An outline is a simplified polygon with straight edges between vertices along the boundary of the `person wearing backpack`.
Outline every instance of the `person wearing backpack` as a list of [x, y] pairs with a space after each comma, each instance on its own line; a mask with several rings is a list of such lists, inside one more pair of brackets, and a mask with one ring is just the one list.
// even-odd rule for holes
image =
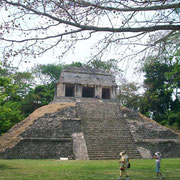
[[120, 165], [120, 177], [116, 179], [118, 180], [122, 180], [123, 173], [126, 177], [126, 180], [130, 180], [130, 178], [128, 176], [127, 172], [127, 168], [131, 167], [130, 166], [129, 160], [128, 156], [125, 151], [121, 152], [120, 152], [119, 156], [120, 154], [121, 157], [119, 161]]

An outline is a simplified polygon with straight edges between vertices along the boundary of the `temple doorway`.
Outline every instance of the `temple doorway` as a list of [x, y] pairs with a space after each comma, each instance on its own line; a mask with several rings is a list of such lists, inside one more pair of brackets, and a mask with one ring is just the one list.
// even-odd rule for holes
[[65, 92], [65, 96], [68, 97], [74, 97], [74, 92], [75, 86], [74, 85], [70, 85], [66, 84]]
[[102, 99], [110, 99], [110, 89], [108, 88], [102, 88]]
[[94, 87], [83, 87], [82, 90], [82, 97], [85, 97], [94, 98]]

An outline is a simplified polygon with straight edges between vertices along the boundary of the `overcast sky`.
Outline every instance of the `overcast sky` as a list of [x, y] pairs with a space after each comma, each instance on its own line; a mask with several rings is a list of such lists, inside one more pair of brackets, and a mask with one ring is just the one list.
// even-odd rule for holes
[[[92, 51], [92, 47], [94, 47], [94, 43], [100, 38], [101, 34], [101, 33], [92, 36], [91, 39], [77, 42], [74, 49], [70, 50], [63, 58], [58, 57], [58, 52], [63, 50], [65, 45], [61, 45], [60, 47], [54, 48], [54, 49], [43, 54], [43, 56], [35, 58], [35, 59], [31, 57], [27, 59], [25, 59], [19, 60], [22, 58], [17, 56], [16, 58], [12, 60], [12, 64], [17, 67], [18, 66], [21, 71], [24, 71], [29, 69], [35, 65], [36, 64], [43, 64], [56, 63], [56, 64], [60, 63], [64, 63], [69, 64], [73, 62], [80, 62], [85, 63], [90, 59], [91, 55], [91, 53], [94, 54], [96, 53], [96, 49], [95, 47]], [[142, 81], [142, 74], [135, 75], [134, 73], [135, 71], [134, 70], [137, 66], [136, 59], [134, 58], [129, 60], [123, 61], [119, 63], [119, 67], [123, 70], [124, 70], [124, 77], [128, 79], [129, 81], [133, 81], [141, 83]], [[121, 53], [128, 47], [122, 46], [121, 47], [117, 46], [112, 48], [110, 52], [106, 51], [102, 59], [103, 60], [115, 59], [118, 60], [123, 56], [126, 54]], [[0, 23], [4, 21], [2, 20], [8, 18], [8, 15], [6, 11], [4, 11], [3, 15], [4, 16], [0, 18]], [[9, 38], [12, 39], [17, 39], [16, 34], [9, 34]], [[136, 47], [133, 49], [132, 47], [131, 51], [136, 51], [136, 48], [140, 48], [141, 47]], [[136, 57], [138, 59], [142, 57]]]

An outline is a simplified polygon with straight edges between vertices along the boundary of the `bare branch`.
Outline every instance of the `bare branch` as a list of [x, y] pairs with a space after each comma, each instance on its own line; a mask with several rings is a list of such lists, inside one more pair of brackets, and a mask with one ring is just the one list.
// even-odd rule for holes
[[[143, 27], [129, 28], [121, 28], [123, 27], [118, 28], [100, 27], [91, 26], [83, 25], [76, 23], [72, 23], [74, 22], [64, 20], [51, 15], [43, 12], [41, 12], [31, 8], [31, 7], [23, 5], [19, 3], [15, 3], [11, 2], [5, 0], [8, 4], [19, 7], [19, 6], [24, 8], [35, 13], [37, 15], [42, 15], [47, 17], [60, 23], [61, 23], [72, 26], [79, 28], [81, 28], [83, 30], [103, 31], [108, 32], [143, 32], [150, 32], [160, 30], [180, 30], [180, 25], [159, 25], [147, 27]], [[178, 7], [180, 7], [180, 2], [179, 5]]]
[[35, 41], [42, 40], [40, 41], [44, 40], [51, 39], [59, 37], [62, 37], [67, 35], [76, 33], [84, 31], [80, 29], [80, 30], [73, 31], [65, 33], [60, 34], [53, 36], [47, 36], [43, 38], [36, 38], [26, 39], [20, 40], [10, 39], [6, 39], [1, 37], [0, 40], [3, 40], [9, 42], [17, 43], [21, 43], [29, 41]]
[[[15, 58], [18, 54], [24, 58], [30, 56], [37, 56], [56, 48], [60, 56], [71, 49], [79, 41], [91, 39], [97, 45], [91, 50], [95, 50], [93, 57], [98, 56], [104, 58], [105, 54], [116, 50], [118, 52], [124, 51], [124, 53], [115, 53], [120, 54], [118, 58], [124, 59], [125, 54], [128, 60], [131, 56], [133, 58], [141, 53], [150, 52], [152, 48], [161, 48], [161, 53], [163, 49], [165, 49], [167, 44], [162, 44], [168, 39], [172, 37], [175, 33], [179, 34], [180, 30], [180, 13], [179, 15], [180, 4], [178, 1], [140, 0], [125, 1], [113, 0], [37, 0], [26, 1], [20, 0], [13, 1], [11, 0], [1, 0], [0, 9], [1, 9], [0, 24], [0, 37], [1, 45], [0, 49], [3, 53], [4, 59], [7, 59], [11, 57]], [[154, 38], [155, 33], [162, 34]], [[136, 50], [135, 46], [139, 46]]]
[[120, 8], [107, 6], [103, 6], [93, 3], [87, 2], [82, 0], [80, 1], [75, 1], [75, 3], [79, 3], [78, 4], [83, 6], [86, 7], [90, 7], [88, 6], [98, 8], [103, 10], [114, 11], [126, 12], [139, 11], [149, 11], [160, 10], [169, 9], [176, 8], [180, 8], [180, 3], [169, 4], [165, 5], [154, 6], [144, 7], [140, 7], [134, 8], [127, 6], [123, 5], [126, 7], [124, 8]]

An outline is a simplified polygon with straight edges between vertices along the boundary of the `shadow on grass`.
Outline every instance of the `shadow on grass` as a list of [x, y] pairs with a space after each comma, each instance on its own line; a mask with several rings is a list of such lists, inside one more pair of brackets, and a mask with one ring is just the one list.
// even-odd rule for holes
[[0, 170], [15, 169], [17, 169], [19, 168], [15, 168], [7, 165], [1, 164], [0, 165]]

